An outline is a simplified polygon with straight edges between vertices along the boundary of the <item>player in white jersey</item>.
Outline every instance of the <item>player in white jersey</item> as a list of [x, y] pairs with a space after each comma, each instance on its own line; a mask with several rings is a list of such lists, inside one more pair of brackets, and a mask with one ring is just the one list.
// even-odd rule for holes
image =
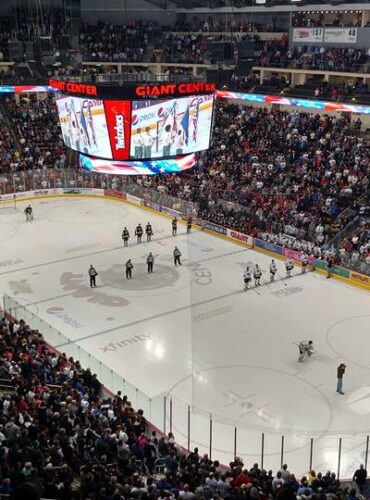
[[262, 276], [262, 272], [257, 263], [254, 270], [255, 287], [256, 286], [260, 286], [260, 280]]
[[276, 263], [275, 262], [273, 258], [270, 264], [270, 281], [273, 282], [275, 278], [275, 275], [277, 271]]
[[291, 277], [291, 273], [294, 267], [293, 263], [291, 259], [289, 259], [285, 262], [286, 272], [286, 276], [287, 278]]
[[248, 290], [251, 279], [251, 273], [249, 267], [247, 267], [243, 275], [244, 283], [244, 289], [245, 291]]
[[305, 253], [304, 253], [301, 258], [301, 262], [302, 266], [301, 271], [303, 273], [305, 273], [309, 262], [308, 255]]
[[298, 361], [303, 361], [306, 357], [310, 358], [315, 352], [312, 340], [304, 340], [306, 341], [302, 341], [298, 344], [299, 350], [299, 356]]

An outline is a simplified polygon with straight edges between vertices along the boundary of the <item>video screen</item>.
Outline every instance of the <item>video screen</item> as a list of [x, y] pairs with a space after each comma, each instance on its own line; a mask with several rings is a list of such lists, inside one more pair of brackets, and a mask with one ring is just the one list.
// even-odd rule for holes
[[180, 158], [176, 158], [144, 161], [122, 161], [104, 160], [90, 157], [80, 154], [79, 157], [80, 166], [84, 169], [92, 172], [117, 175], [157, 175], [181, 172], [195, 166], [196, 162], [195, 154], [186, 155]]
[[165, 158], [183, 155], [208, 149], [210, 140], [213, 111], [214, 95], [204, 95], [168, 100], [147, 100], [133, 101], [132, 105], [131, 128], [131, 142], [130, 155], [131, 159], [140, 160], [154, 158]]
[[107, 158], [112, 158], [112, 150], [108, 130], [103, 100], [98, 100], [68, 96], [58, 94], [56, 102], [64, 141], [66, 146], [85, 154]]

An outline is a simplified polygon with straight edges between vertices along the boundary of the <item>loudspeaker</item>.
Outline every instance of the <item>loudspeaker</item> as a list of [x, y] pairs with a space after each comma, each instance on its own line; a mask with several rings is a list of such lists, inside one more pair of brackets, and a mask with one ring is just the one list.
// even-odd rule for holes
[[70, 36], [66, 34], [63, 34], [60, 39], [59, 48], [62, 50], [66, 50], [70, 48]]
[[224, 59], [229, 60], [233, 60], [234, 58], [234, 43], [232, 42], [225, 42], [224, 47]]
[[221, 62], [227, 60], [234, 60], [234, 42], [210, 41], [206, 41], [206, 50], [208, 58], [213, 62]]
[[31, 60], [40, 61], [41, 57], [39, 45], [33, 42], [25, 42], [25, 46], [26, 60]]
[[23, 43], [19, 41], [9, 41], [8, 44], [9, 59], [12, 61], [17, 60], [23, 60], [24, 56], [23, 49]]
[[238, 55], [239, 59], [250, 59], [254, 58], [254, 54], [255, 42], [252, 40], [246, 40], [248, 41], [243, 41], [238, 44]]
[[43, 53], [45, 52], [49, 53], [52, 52], [52, 42], [50, 37], [41, 37], [40, 36], [39, 41], [40, 48]]

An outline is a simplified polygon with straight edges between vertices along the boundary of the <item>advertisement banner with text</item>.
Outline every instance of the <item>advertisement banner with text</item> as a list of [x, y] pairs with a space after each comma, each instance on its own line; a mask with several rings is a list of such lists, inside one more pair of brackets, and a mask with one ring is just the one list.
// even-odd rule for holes
[[275, 253], [279, 255], [283, 255], [283, 249], [281, 246], [277, 245], [255, 238], [254, 243], [255, 243], [255, 247], [261, 248], [270, 252], [271, 252]]
[[253, 247], [253, 237], [247, 235], [237, 231], [228, 229], [227, 231], [227, 235], [232, 239], [244, 242], [251, 247]]
[[370, 288], [370, 277], [360, 273], [352, 271], [350, 274], [350, 279], [357, 283], [361, 283], [361, 284], [366, 286]]
[[324, 34], [324, 43], [342, 43], [353, 44], [357, 42], [357, 28], [326, 28]]
[[211, 223], [207, 221], [202, 221], [202, 227], [213, 231], [226, 236], [227, 234], [227, 229], [221, 226]]
[[[301, 262], [302, 258], [302, 253], [295, 250], [292, 250], [287, 248], [283, 248], [282, 251], [282, 255], [295, 261]], [[313, 256], [308, 256], [308, 260], [310, 265], [312, 265], [314, 260]]]
[[131, 117], [131, 101], [109, 100], [105, 100], [104, 104], [109, 135], [111, 146], [113, 159], [118, 160], [127, 160], [130, 155], [130, 139]]
[[323, 28], [293, 28], [293, 42], [303, 43], [308, 42], [323, 42], [324, 30]]

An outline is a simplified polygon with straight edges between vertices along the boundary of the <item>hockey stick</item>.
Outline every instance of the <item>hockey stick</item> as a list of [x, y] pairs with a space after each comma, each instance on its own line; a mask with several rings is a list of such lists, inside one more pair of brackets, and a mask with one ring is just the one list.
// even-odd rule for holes
[[281, 281], [283, 282], [284, 286], [287, 286], [287, 284], [284, 280], [284, 278], [279, 274], [281, 273], [276, 272], [276, 273]]

